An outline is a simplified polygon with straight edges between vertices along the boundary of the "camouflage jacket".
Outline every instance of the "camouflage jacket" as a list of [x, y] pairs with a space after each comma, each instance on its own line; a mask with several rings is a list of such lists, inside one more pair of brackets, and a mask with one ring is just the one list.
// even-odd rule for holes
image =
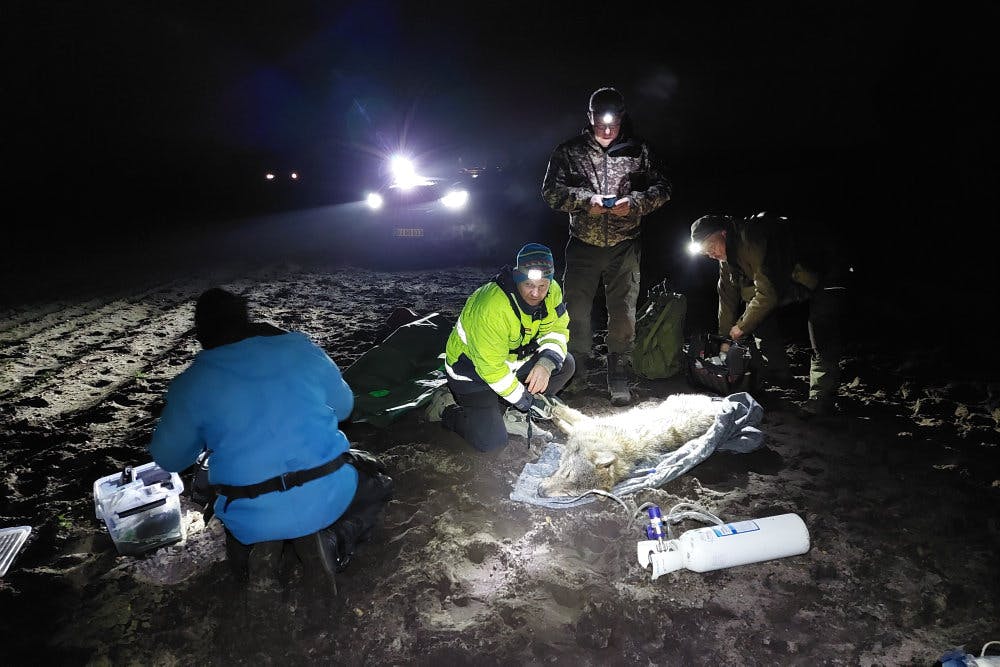
[[[640, 139], [628, 136], [623, 127], [622, 135], [607, 148], [601, 147], [594, 138], [592, 130], [588, 127], [579, 135], [559, 145], [551, 154], [542, 188], [542, 196], [552, 209], [569, 213], [569, 234], [590, 245], [608, 247], [639, 236], [642, 216], [650, 214], [670, 199], [671, 186], [657, 165], [647, 144]], [[630, 198], [630, 210], [626, 216], [616, 217], [607, 212], [596, 215], [589, 214], [589, 199], [596, 194]]]

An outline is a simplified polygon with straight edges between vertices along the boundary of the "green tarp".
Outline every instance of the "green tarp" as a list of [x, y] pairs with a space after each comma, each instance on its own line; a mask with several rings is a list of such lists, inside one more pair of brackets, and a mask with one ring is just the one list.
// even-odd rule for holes
[[366, 352], [342, 373], [354, 393], [355, 403], [351, 418], [354, 422], [366, 422], [378, 427], [388, 426], [408, 411], [426, 404], [433, 390], [446, 382], [444, 367], [445, 345], [454, 323], [439, 313], [433, 313], [398, 328], [383, 341]]

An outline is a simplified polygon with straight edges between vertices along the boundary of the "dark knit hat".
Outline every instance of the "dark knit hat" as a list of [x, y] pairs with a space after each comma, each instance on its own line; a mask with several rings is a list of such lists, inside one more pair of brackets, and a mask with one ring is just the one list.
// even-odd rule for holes
[[612, 87], [603, 87], [593, 92], [589, 100], [588, 110], [595, 118], [606, 112], [612, 113], [614, 116], [619, 117], [625, 112], [625, 104], [623, 96], [619, 91]]
[[246, 334], [249, 327], [249, 318], [247, 300], [243, 297], [216, 286], [201, 294], [195, 305], [195, 320], [196, 336], [203, 348], [209, 349], [241, 340]]
[[552, 279], [554, 275], [554, 262], [551, 250], [546, 246], [535, 243], [528, 243], [518, 251], [516, 265], [513, 271], [513, 276], [516, 284], [529, 279], [529, 271], [536, 270], [540, 272], [539, 278]]
[[691, 240], [695, 243], [701, 243], [714, 233], [725, 230], [730, 226], [731, 220], [731, 216], [709, 214], [701, 217], [694, 221], [691, 226]]

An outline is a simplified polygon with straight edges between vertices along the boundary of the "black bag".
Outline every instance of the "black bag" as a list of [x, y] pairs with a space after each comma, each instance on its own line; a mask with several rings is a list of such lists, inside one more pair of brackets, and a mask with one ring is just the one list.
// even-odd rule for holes
[[[753, 392], [757, 389], [756, 377], [753, 360], [756, 356], [756, 349], [751, 336], [742, 342], [711, 334], [700, 334], [690, 338], [684, 346], [687, 379], [692, 386], [708, 389], [723, 396], [741, 392]], [[730, 347], [724, 361], [719, 358], [721, 343], [729, 343]]]

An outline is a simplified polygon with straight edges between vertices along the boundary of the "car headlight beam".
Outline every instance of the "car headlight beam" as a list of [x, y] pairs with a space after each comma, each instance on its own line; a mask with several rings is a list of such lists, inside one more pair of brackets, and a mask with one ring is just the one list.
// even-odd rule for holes
[[469, 193], [465, 190], [451, 190], [440, 200], [445, 207], [454, 210], [460, 210], [466, 206], [469, 198]]

